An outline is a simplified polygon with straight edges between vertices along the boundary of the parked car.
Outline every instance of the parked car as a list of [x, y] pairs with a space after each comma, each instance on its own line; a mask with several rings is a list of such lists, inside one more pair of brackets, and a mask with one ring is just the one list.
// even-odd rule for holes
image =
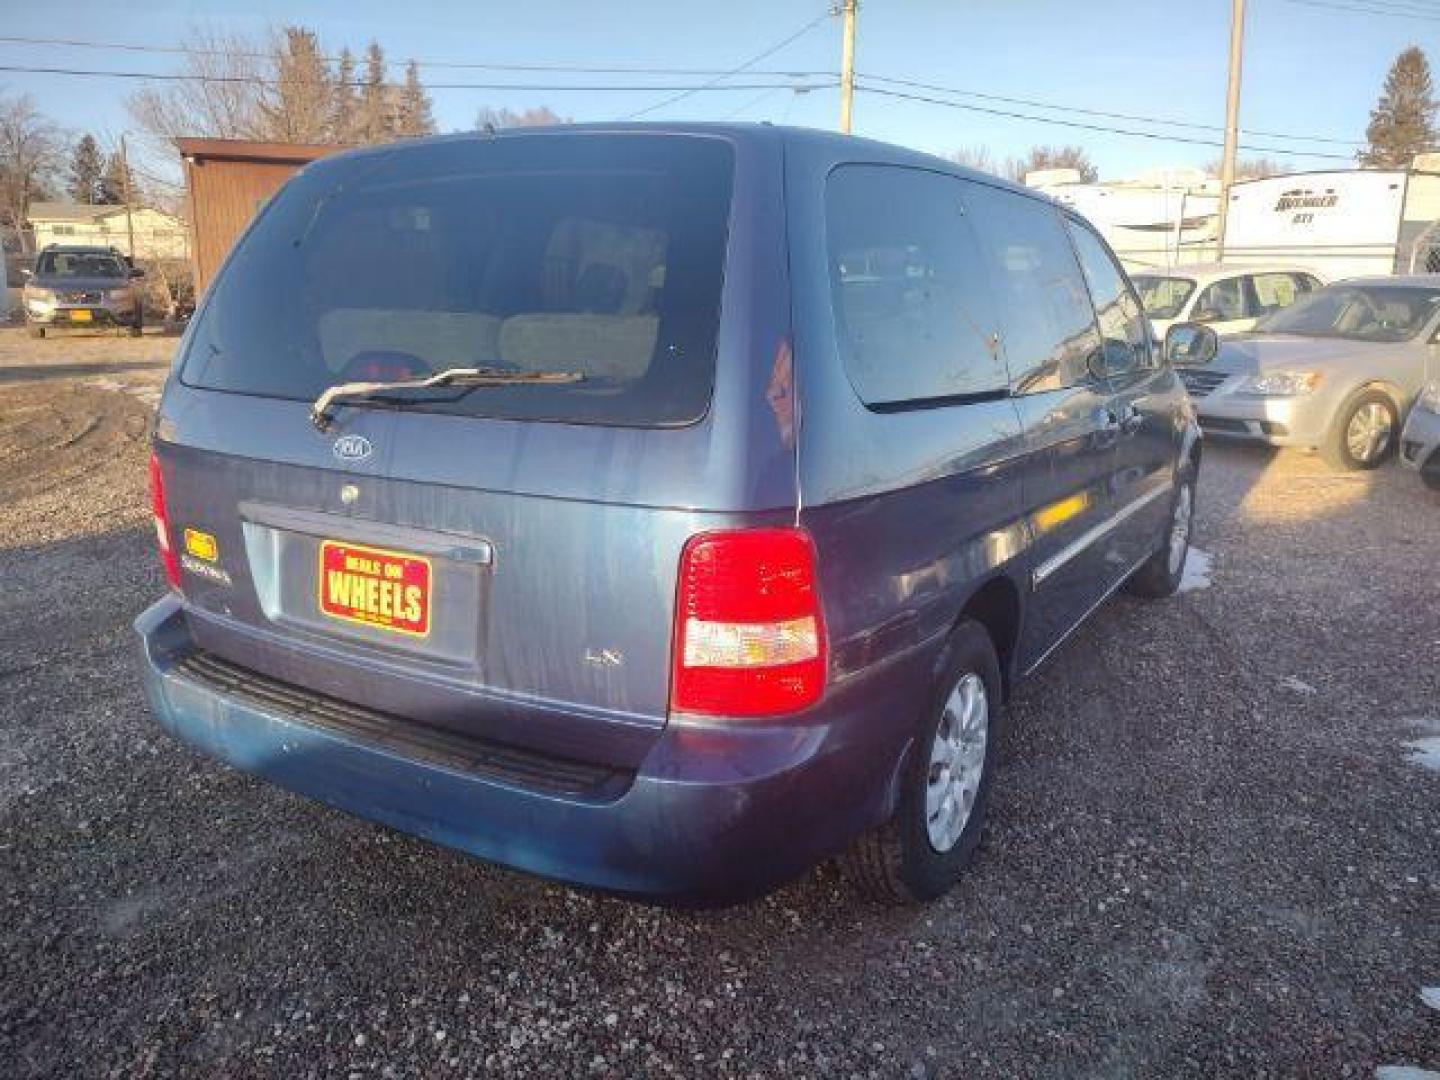
[[690, 904], [753, 896], [842, 851], [858, 882], [891, 901], [940, 895], [976, 851], [994, 768], [994, 732], [1006, 694], [1117, 588], [1156, 598], [1176, 589], [1189, 546], [1200, 435], [1180, 379], [1153, 349], [1137, 296], [1097, 233], [1041, 195], [927, 156], [863, 140], [757, 125], [620, 125], [439, 138], [333, 155], [306, 167], [272, 199], [228, 259], [193, 319], [159, 410], [151, 471], [155, 520], [171, 592], [138, 619], [147, 694], [161, 725], [209, 755], [354, 813], [506, 865], [604, 890]]
[[1400, 459], [1402, 464], [1419, 472], [1422, 478], [1431, 489], [1440, 490], [1440, 381], [1430, 381], [1423, 389], [1410, 412], [1401, 436]]
[[1261, 322], [1252, 333], [1216, 342], [1213, 327], [1182, 323], [1170, 329], [1166, 349], [1183, 359], [1179, 369], [1206, 432], [1275, 445], [1318, 449], [1330, 464], [1341, 469], [1373, 469], [1394, 451], [1401, 422], [1424, 382], [1428, 355], [1440, 331], [1440, 274], [1353, 279], [1327, 286]]
[[1288, 264], [1245, 266], [1213, 263], [1181, 267], [1163, 273], [1156, 271], [1131, 275], [1158, 341], [1163, 339], [1170, 326], [1185, 322], [1201, 322], [1210, 325], [1220, 336], [1252, 330], [1260, 319], [1291, 305], [1324, 284], [1313, 272]]
[[110, 326], [127, 328], [134, 337], [142, 332], [144, 306], [134, 280], [145, 275], [115, 248], [72, 245], [49, 245], [37, 255], [33, 270], [22, 292], [25, 315], [32, 336], [41, 337], [51, 328]]

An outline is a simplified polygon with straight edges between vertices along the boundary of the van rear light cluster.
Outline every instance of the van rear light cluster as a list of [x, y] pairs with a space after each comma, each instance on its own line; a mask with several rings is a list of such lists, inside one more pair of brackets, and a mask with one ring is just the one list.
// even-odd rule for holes
[[149, 464], [149, 473], [151, 504], [159, 551], [169, 585], [177, 591], [181, 588], [181, 571], [178, 555], [173, 547], [171, 539], [172, 533], [167, 510], [163, 474], [158, 456], [152, 451]]
[[826, 672], [826, 640], [816, 581], [815, 550], [809, 534], [800, 529], [776, 528], [705, 533], [690, 539], [682, 553], [677, 601], [671, 705], [675, 711], [719, 716], [756, 717], [796, 712], [818, 701], [824, 691]]

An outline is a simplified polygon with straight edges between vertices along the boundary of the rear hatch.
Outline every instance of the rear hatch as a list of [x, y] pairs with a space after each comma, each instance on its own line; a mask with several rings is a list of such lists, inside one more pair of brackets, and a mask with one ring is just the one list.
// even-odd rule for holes
[[[666, 722], [676, 570], [686, 538], [701, 529], [794, 517], [791, 432], [763, 407], [777, 344], [787, 333], [781, 207], [755, 194], [779, 176], [779, 150], [701, 134], [573, 131], [439, 140], [340, 156], [313, 165], [286, 186], [237, 246], [196, 317], [162, 407], [156, 445], [191, 634], [201, 650], [276, 681], [435, 727], [577, 759], [633, 768]], [[418, 378], [455, 367], [572, 374], [572, 383], [387, 390], [338, 405], [328, 431], [311, 424], [311, 403], [332, 384]], [[758, 238], [735, 226], [739, 202], [754, 206]], [[756, 429], [752, 402], [770, 419]]]

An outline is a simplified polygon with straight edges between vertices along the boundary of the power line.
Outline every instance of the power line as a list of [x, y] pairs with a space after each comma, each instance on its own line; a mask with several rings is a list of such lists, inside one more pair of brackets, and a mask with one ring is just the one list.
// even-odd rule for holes
[[[877, 82], [1010, 104], [1096, 117], [1209, 131], [1223, 132], [1223, 126], [1168, 118], [1063, 105], [1032, 99], [1012, 97], [911, 80], [861, 72], [858, 76]], [[1244, 129], [1246, 134], [1292, 141], [1315, 142], [1354, 146], [1367, 145], [1362, 141], [1322, 136], [1298, 135], [1248, 129]]]
[[[681, 91], [682, 96], [708, 89], [729, 90], [790, 89], [810, 90], [827, 88], [837, 84], [833, 82], [815, 83], [759, 82], [687, 85], [623, 84], [543, 84], [511, 83], [425, 83], [426, 90], [446, 89], [513, 90], [551, 92], [577, 91], [584, 92], [653, 92]], [[278, 86], [279, 81], [253, 76], [200, 75], [185, 73], [160, 73], [15, 65], [0, 65], [0, 72], [175, 82], [243, 83], [264, 86]], [[363, 81], [356, 80], [337, 85], [364, 87]]]
[[[1154, 141], [1183, 143], [1216, 147], [1223, 147], [1223, 142], [1179, 135], [1142, 131], [1015, 112], [879, 87], [857, 84], [857, 90], [871, 94], [920, 102], [961, 110], [1064, 127], [1148, 139]], [[1253, 152], [1348, 161], [1353, 160], [1350, 155], [1305, 151], [1278, 147], [1242, 145], [1238, 148]]]
[[703, 90], [714, 89], [723, 81], [742, 72], [786, 47], [807, 33], [830, 15], [830, 11], [827, 9], [780, 41], [748, 59], [740, 65], [698, 87], [682, 91], [644, 108], [631, 113], [622, 118], [628, 120], [635, 119], [661, 109]]
[[1331, 11], [1402, 18], [1425, 21], [1440, 21], [1440, 12], [1434, 14], [1358, 6], [1354, 4], [1333, 3], [1328, 0], [1283, 0], [1288, 3]]
[[[595, 74], [725, 76], [728, 69], [638, 65], [612, 65], [598, 66], [542, 63], [467, 62], [415, 59], [418, 68]], [[58, 46], [167, 55], [199, 55], [261, 60], [274, 60], [274, 53], [215, 49], [191, 46], [142, 44], [75, 39], [0, 35], [0, 44]], [[838, 72], [823, 70], [767, 70], [745, 68], [752, 75], [795, 78], [838, 77]], [[339, 56], [319, 56], [322, 62], [338, 63]], [[351, 57], [357, 62], [363, 62], [364, 57]], [[388, 66], [402, 61], [386, 61]]]

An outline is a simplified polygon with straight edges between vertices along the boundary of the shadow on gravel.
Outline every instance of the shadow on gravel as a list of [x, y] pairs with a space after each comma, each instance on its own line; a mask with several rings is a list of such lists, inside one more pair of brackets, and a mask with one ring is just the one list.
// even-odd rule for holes
[[60, 361], [33, 364], [0, 366], [0, 383], [72, 378], [136, 371], [153, 371], [166, 370], [169, 360], [151, 361], [123, 361], [98, 363], [67, 363]]

